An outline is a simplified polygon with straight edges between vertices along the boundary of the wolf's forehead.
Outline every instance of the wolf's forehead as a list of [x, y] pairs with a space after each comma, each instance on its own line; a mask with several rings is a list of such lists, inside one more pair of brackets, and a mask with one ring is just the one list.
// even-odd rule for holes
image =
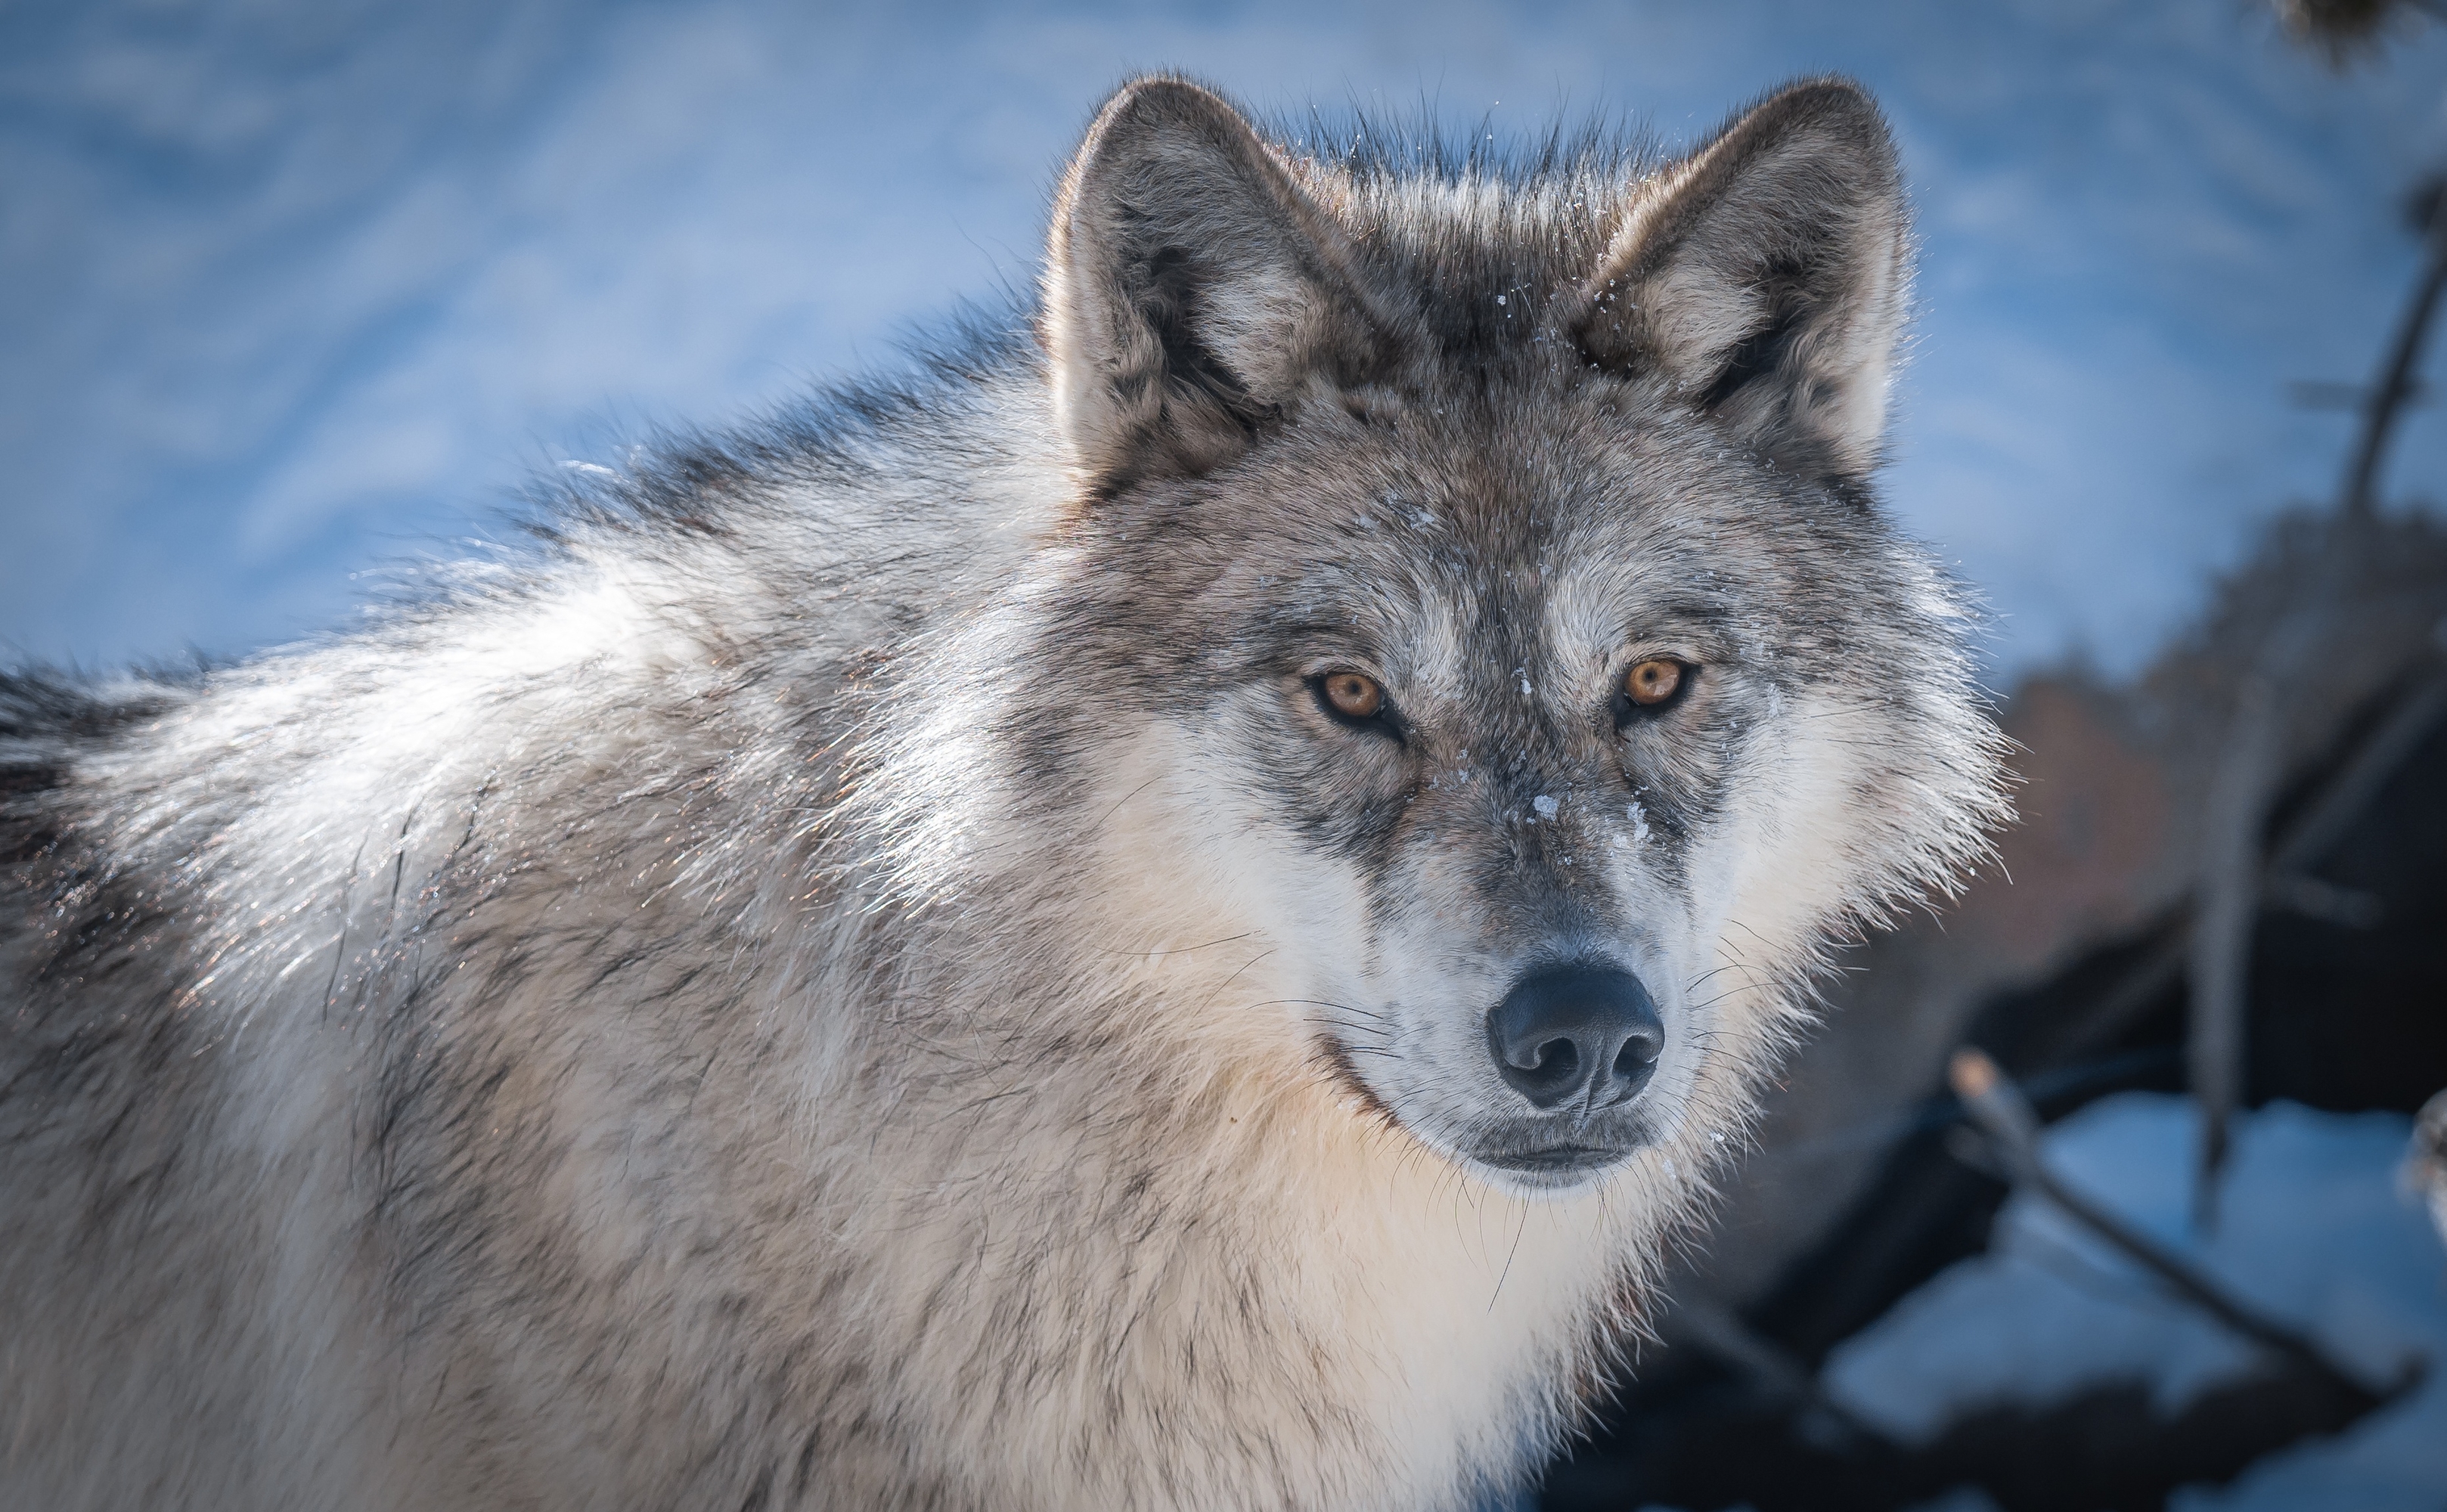
[[1534, 670], [1597, 666], [1638, 640], [1694, 650], [1718, 640], [1724, 611], [1717, 590], [1728, 580], [1704, 553], [1645, 549], [1636, 533], [1549, 528], [1483, 544], [1447, 538], [1426, 550], [1380, 550], [1356, 560], [1316, 563], [1298, 576], [1318, 619], [1345, 627], [1369, 642], [1403, 675], [1455, 692], [1493, 677], [1515, 679]]
[[1434, 423], [1332, 436], [1330, 444], [1273, 468], [1250, 496], [1263, 502], [1232, 520], [1221, 547], [1227, 580], [1276, 630], [1380, 656], [1401, 675], [1456, 688], [1543, 663], [1550, 669], [1605, 662], [1634, 639], [1680, 641], [1703, 650], [1756, 556], [1757, 501], [1679, 426], [1628, 405], [1603, 416], [1532, 414], [1483, 404], [1456, 406]]

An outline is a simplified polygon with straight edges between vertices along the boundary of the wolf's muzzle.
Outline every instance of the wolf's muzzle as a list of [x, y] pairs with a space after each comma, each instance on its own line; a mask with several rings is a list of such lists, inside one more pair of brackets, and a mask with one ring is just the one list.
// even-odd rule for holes
[[1663, 1029], [1650, 995], [1636, 975], [1611, 965], [1571, 961], [1536, 970], [1518, 980], [1488, 1018], [1488, 1040], [1502, 1078], [1542, 1112], [1577, 1106], [1590, 1113], [1621, 1106], [1634, 1098], [1650, 1080], [1663, 1046]]

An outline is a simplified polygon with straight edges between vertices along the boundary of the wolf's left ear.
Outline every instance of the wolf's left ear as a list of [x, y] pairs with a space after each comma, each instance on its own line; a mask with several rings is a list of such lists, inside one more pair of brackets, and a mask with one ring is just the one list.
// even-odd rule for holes
[[1788, 86], [1741, 117], [1691, 157], [1642, 187], [1588, 287], [1577, 336], [1590, 361], [1616, 371], [1661, 373], [1676, 389], [1782, 468], [1822, 478], [1865, 476], [1877, 461], [1893, 350], [1905, 311], [1908, 272], [1906, 220], [1896, 154], [1881, 114], [1865, 91], [1847, 80], [1817, 80]]
[[1157, 78], [1128, 85], [1100, 112], [1058, 192], [1049, 244], [1042, 332], [1052, 362], [1058, 419], [1091, 490], [1107, 493], [1140, 477], [1202, 474], [1234, 456], [1314, 386], [1360, 383], [1382, 358], [1382, 328], [1361, 290], [1348, 238], [1331, 215], [1313, 201], [1241, 116], [1214, 93], [1179, 80]]

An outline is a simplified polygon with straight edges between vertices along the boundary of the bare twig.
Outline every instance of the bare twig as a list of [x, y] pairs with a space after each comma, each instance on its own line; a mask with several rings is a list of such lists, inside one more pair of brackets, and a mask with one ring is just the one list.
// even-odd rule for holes
[[2273, 846], [2268, 868], [2272, 876], [2295, 873], [2319, 864], [2370, 803], [2447, 715], [2447, 671], [2434, 670], [2398, 701]]
[[[2329, 533], [2317, 569], [2302, 576], [2266, 634], [2242, 683], [2207, 797], [2188, 960], [2191, 989], [2188, 1059], [2203, 1128], [2193, 1203], [2194, 1222], [2205, 1230], [2213, 1224], [2231, 1117], [2242, 1091], [2248, 963], [2255, 918], [2269, 876], [2291, 867], [2263, 864], [2262, 833], [2287, 744], [2273, 690], [2289, 686], [2326, 631], [2371, 529], [2380, 472], [2398, 421], [2419, 388], [2416, 369], [2447, 280], [2447, 181], [2434, 181], [2416, 199], [2425, 253], [2423, 271], [2366, 401], [2362, 430], [2340, 493], [2340, 528]], [[2418, 723], [2430, 713], [2418, 695], [2411, 703]], [[2354, 807], [2369, 800], [2364, 792], [2350, 795]]]
[[2256, 917], [2263, 905], [2294, 906], [2361, 928], [2376, 922], [2379, 899], [2324, 885], [2303, 874], [2322, 860], [2447, 714], [2447, 676], [2435, 671], [2405, 693], [2263, 860], [2264, 822], [2283, 772], [2284, 732], [2272, 690], [2286, 685], [2316, 639], [2315, 629], [2342, 588], [2346, 541], [2332, 539], [2319, 567], [2306, 575], [2308, 598], [2287, 608], [2244, 681], [2205, 803], [2200, 863], [2187, 953], [2191, 992], [2187, 1052], [2191, 1086], [2199, 1105], [2203, 1135], [2193, 1197], [2193, 1222], [2205, 1232], [2212, 1227], [2233, 1111], [2243, 1094], [2249, 959]]
[[2348, 515], [2366, 515], [2373, 512], [2381, 469], [2399, 419], [2419, 392], [2418, 367], [2425, 340], [2447, 283], [2447, 193], [2433, 183], [2419, 201], [2426, 260], [2381, 369], [2380, 381], [2367, 392], [2362, 435], [2344, 478], [2340, 508]]
[[2245, 678], [2206, 800], [2195, 910], [2189, 949], [2190, 1021], [2187, 1047], [2191, 1086], [2201, 1108], [2203, 1132], [2194, 1195], [2194, 1222], [2205, 1231], [2214, 1224], [2216, 1195], [2227, 1154], [2229, 1125], [2241, 1095], [2249, 951], [2263, 887], [2262, 825], [2280, 769], [2282, 737], [2268, 678], [2256, 670]]
[[2351, 1399], [2372, 1406], [2407, 1388], [2419, 1373], [2418, 1361], [2385, 1389], [2376, 1389], [2335, 1361], [2311, 1338], [2231, 1295], [2225, 1288], [2172, 1251], [2058, 1179], [2039, 1158], [2038, 1119], [2026, 1099], [1985, 1053], [1968, 1047], [1955, 1053], [1949, 1068], [1950, 1084], [1971, 1116], [1988, 1135], [2013, 1181], [2033, 1191], [2162, 1280], [2179, 1295], [2242, 1335], [2324, 1379]]
[[[2324, 777], [2306, 807], [2279, 833], [2266, 868], [2271, 906], [2291, 906], [2292, 877], [2319, 864], [2447, 714], [2447, 672], [2435, 671], [2396, 703], [2374, 730], [2359, 742], [2345, 761]], [[2181, 974], [2191, 949], [2191, 919], [2189, 913], [2173, 921], [2165, 937], [2129, 966], [2068, 1025], [2062, 1042], [2068, 1053], [2086, 1053], [2111, 1043]]]

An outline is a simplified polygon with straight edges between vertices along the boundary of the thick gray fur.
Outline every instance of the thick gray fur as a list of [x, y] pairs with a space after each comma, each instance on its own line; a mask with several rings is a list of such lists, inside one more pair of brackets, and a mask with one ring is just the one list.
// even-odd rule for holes
[[[1107, 104], [1062, 185], [1034, 327], [947, 350], [924, 379], [836, 396], [746, 435], [673, 444], [560, 503], [547, 550], [357, 634], [189, 679], [0, 680], [0, 1505], [52, 1508], [1458, 1507], [1520, 1475], [1568, 1427], [1636, 1323], [1646, 1278], [1742, 1130], [1830, 941], [1951, 883], [2004, 812], [1958, 595], [1870, 497], [1907, 257], [1895, 153], [1872, 103], [1840, 80], [1790, 86], [1681, 162], [1657, 166], [1594, 142], [1521, 165], [1385, 143], [1321, 151], [1263, 140], [1210, 92], [1151, 78]], [[1625, 1108], [1540, 1115], [1495, 1074], [1486, 1015], [1526, 970], [1595, 959], [1641, 976], [1667, 1030], [1654, 1083]], [[1357, 726], [1332, 717], [1313, 679], [1340, 669], [1375, 678], [1388, 711]], [[1622, 699], [1623, 670], [1660, 656], [1688, 667], [1683, 692], [1654, 709]]]

